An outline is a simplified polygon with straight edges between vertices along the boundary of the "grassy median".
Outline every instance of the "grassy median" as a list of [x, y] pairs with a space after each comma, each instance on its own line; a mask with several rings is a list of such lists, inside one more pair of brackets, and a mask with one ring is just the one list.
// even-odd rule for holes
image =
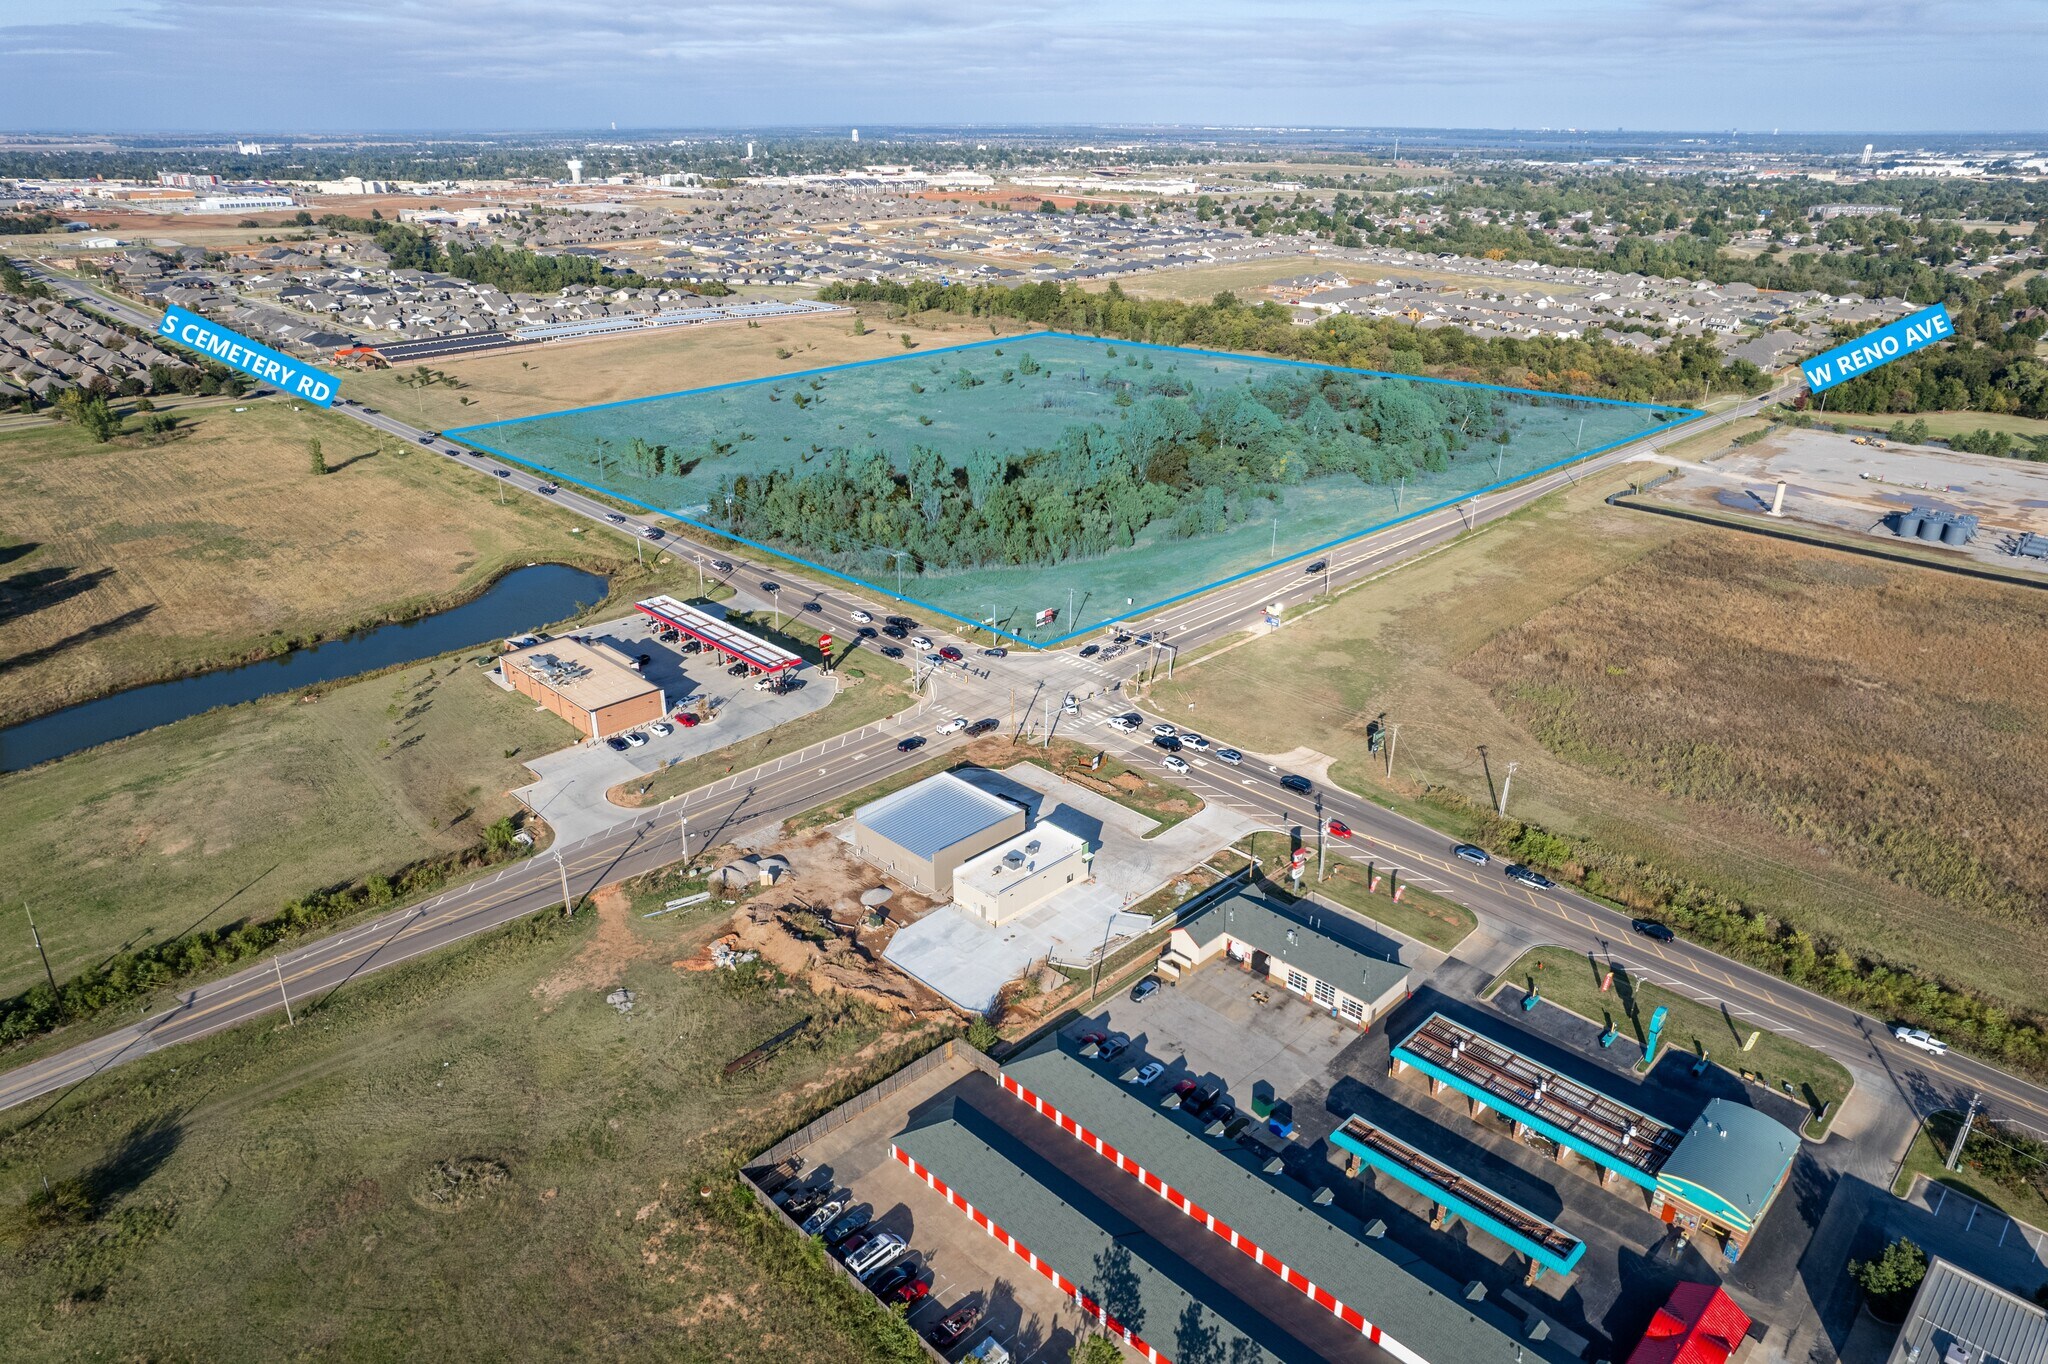
[[[1309, 869], [1303, 880], [1303, 887], [1367, 919], [1445, 953], [1453, 951], [1476, 926], [1476, 916], [1466, 907], [1409, 883], [1398, 903], [1392, 899], [1392, 881], [1383, 879], [1381, 894], [1371, 892], [1371, 874], [1366, 867], [1340, 854], [1329, 855], [1325, 880], [1315, 880], [1315, 854], [1311, 845]], [[1286, 871], [1292, 852], [1292, 838], [1281, 833], [1259, 832], [1240, 845], [1260, 859], [1264, 872], [1281, 898], [1291, 899]]]

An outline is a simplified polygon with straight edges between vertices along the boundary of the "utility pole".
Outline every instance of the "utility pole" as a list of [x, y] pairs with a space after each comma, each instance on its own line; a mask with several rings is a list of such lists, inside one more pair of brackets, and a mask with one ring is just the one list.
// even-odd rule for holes
[[1331, 557], [1326, 557], [1324, 561], [1324, 576], [1325, 580], [1324, 589], [1324, 595], [1328, 597], [1330, 589]]
[[679, 813], [679, 832], [681, 848], [681, 859], [687, 861], [689, 856], [688, 837], [688, 821], [686, 813]]
[[1326, 880], [1327, 842], [1327, 820], [1324, 814], [1322, 798], [1319, 793], [1316, 800], [1316, 809], [1318, 840], [1318, 884]]
[[1269, 552], [1269, 557], [1273, 557], [1277, 555], [1277, 525], [1278, 519], [1277, 516], [1273, 518], [1272, 529], [1272, 539], [1271, 548]]
[[1585, 418], [1583, 414], [1579, 420], [1577, 437], [1575, 441], [1575, 452], [1583, 446], [1583, 430], [1585, 422]]
[[1386, 747], [1386, 779], [1391, 780], [1394, 752], [1394, 748], [1398, 738], [1398, 724], [1391, 724], [1388, 728], [1388, 739]]
[[281, 968], [281, 957], [273, 957], [273, 963], [281, 999], [287, 1014], [288, 1026], [295, 1027], [295, 1019], [292, 1012]]
[[1975, 1118], [1981, 1106], [1981, 1095], [1973, 1093], [1964, 1118], [1948, 1156], [1945, 1168], [1951, 1172], [1959, 1168], [1966, 1143], [1971, 1133]]
[[696, 568], [699, 581], [699, 593], [700, 597], [704, 594], [705, 588], [704, 588], [703, 565], [701, 557], [697, 557], [695, 561]]
[[563, 903], [563, 915], [566, 919], [573, 914], [573, 901], [571, 897], [566, 872], [566, 866], [559, 852], [554, 855], [561, 880]]
[[1502, 783], [1498, 807], [1498, 814], [1505, 819], [1511, 781], [1519, 762], [1512, 760], [1507, 763], [1507, 770]]
[[47, 980], [54, 995], [58, 993], [58, 988], [37, 928], [33, 920], [32, 909], [25, 899], [23, 908], [31, 930], [32, 939], [44, 966]]

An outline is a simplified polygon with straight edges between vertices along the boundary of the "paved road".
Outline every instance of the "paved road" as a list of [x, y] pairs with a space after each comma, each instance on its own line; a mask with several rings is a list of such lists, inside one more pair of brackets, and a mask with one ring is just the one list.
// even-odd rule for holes
[[[1452, 857], [1442, 835], [1339, 789], [1322, 791], [1321, 806], [1281, 789], [1273, 762], [1253, 754], [1237, 768], [1191, 754], [1195, 766], [1182, 783], [1279, 826], [1313, 829], [1333, 815], [1358, 832], [1353, 848], [1472, 908], [1489, 931], [1505, 939], [1599, 952], [1689, 996], [1727, 1005], [1732, 1015], [1807, 1041], [1866, 1075], [1882, 1075], [1917, 1111], [1975, 1090], [2000, 1114], [2048, 1128], [2048, 1090], [1956, 1053], [1938, 1059], [1896, 1045], [1878, 1020], [1690, 943], [1655, 943], [1630, 933], [1627, 918], [1570, 891], [1534, 892]], [[910, 711], [623, 818], [622, 826], [559, 849], [571, 893], [677, 860], [685, 817], [693, 850], [734, 830], [773, 823], [932, 756], [951, 739], [905, 754], [896, 745], [906, 734], [932, 730], [938, 716], [1017, 716], [1018, 701], [1044, 715], [1069, 693], [1087, 698], [1081, 714], [1060, 719], [1143, 767], [1159, 756], [1141, 736], [1121, 736], [1098, 722], [1127, 707], [1118, 692], [1154, 654], [1132, 650], [1106, 666], [1068, 650], [986, 659], [975, 644], [932, 628], [923, 632], [967, 651], [965, 664], [919, 670], [937, 694]], [[521, 917], [562, 899], [562, 876], [552, 852], [392, 913], [190, 992], [172, 1010], [0, 1076], [0, 1109], [59, 1091], [114, 1063], [281, 1009], [285, 993], [301, 1008], [353, 978]], [[1269, 601], [1285, 602], [1369, 577], [1578, 480], [1656, 448], [1664, 432], [1561, 471], [1419, 518], [1330, 552], [1326, 578], [1289, 564], [1129, 624], [1180, 651], [1250, 628]], [[850, 636], [857, 610], [882, 617], [892, 603], [859, 597], [847, 585], [801, 583], [783, 570], [736, 559], [722, 574], [746, 605], [787, 608]], [[549, 500], [606, 527], [643, 538], [653, 522], [565, 488]], [[60, 275], [26, 267], [56, 287], [137, 326], [154, 327], [154, 317]], [[351, 404], [335, 409], [388, 434], [442, 451], [457, 448], [396, 418]], [[457, 457], [536, 497], [540, 478], [466, 449]], [[1782, 395], [1774, 392], [1680, 429], [1683, 437], [1736, 420]], [[657, 528], [662, 546], [701, 567], [722, 556]]]

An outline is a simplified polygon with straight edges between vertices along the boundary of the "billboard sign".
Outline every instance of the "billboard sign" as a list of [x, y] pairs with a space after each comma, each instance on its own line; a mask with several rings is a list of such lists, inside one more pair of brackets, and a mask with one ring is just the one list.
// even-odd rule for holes
[[330, 408], [338, 391], [337, 378], [269, 348], [183, 308], [171, 306], [158, 326], [157, 334], [272, 386], [288, 397]]
[[1036, 613], [1035, 624], [1039, 627], [1044, 627], [1052, 623], [1057, 617], [1058, 613], [1056, 608], [1046, 608]]
[[1953, 327], [1945, 306], [1938, 303], [1800, 363], [1810, 391], [1817, 395], [1854, 377], [1953, 336]]

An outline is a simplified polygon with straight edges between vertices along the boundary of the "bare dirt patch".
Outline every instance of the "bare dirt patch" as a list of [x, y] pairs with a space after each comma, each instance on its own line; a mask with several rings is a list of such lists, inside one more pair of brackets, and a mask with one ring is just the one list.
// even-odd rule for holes
[[654, 946], [635, 933], [631, 918], [631, 901], [622, 886], [616, 883], [601, 887], [592, 893], [591, 902], [596, 918], [596, 930], [589, 942], [570, 965], [533, 987], [534, 996], [551, 1005], [578, 989], [603, 987], [617, 983], [628, 965], [651, 954]]

